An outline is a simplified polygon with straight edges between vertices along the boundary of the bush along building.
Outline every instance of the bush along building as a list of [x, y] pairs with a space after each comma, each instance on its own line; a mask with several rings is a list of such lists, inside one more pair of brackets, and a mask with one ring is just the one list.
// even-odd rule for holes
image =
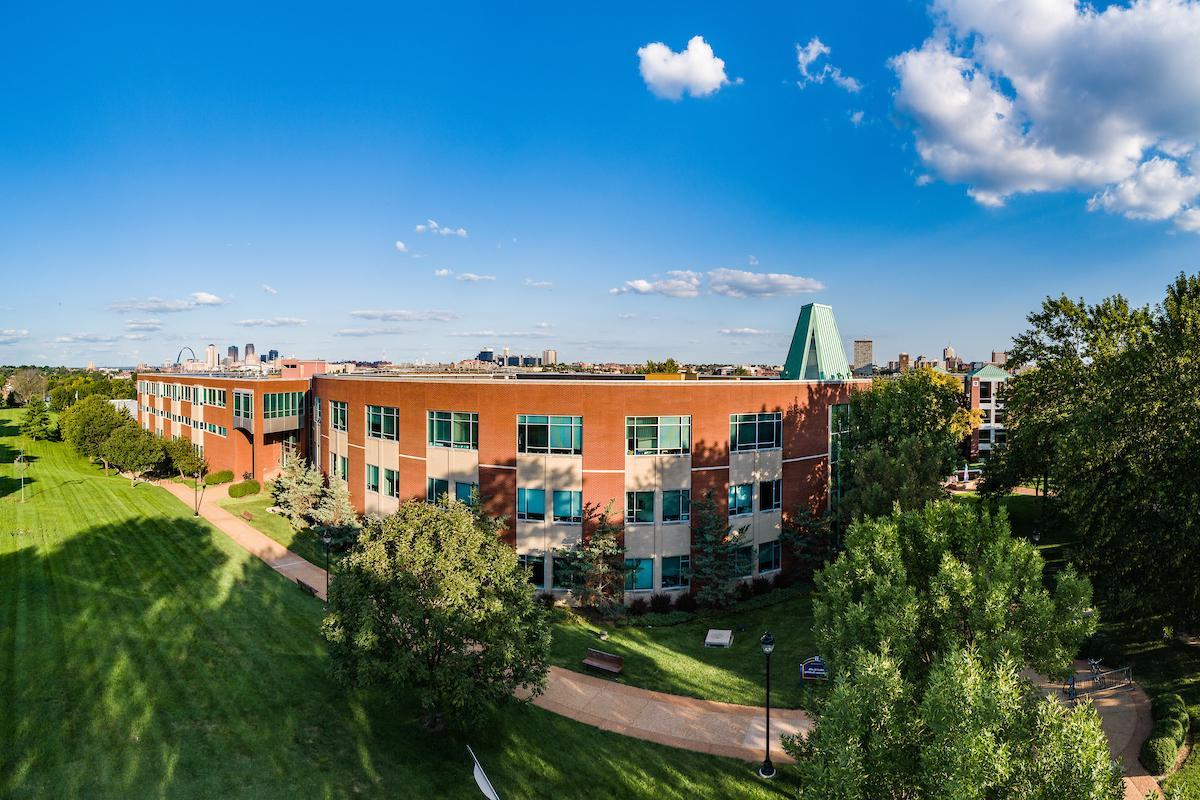
[[[811, 303], [803, 307], [780, 379], [717, 377], [692, 380], [654, 380], [652, 376], [539, 373], [494, 375], [324, 374], [303, 380], [192, 377], [192, 389], [224, 391], [223, 406], [204, 404], [199, 429], [181, 423], [159, 424], [159, 413], [145, 414], [164, 436], [200, 429], [211, 469], [251, 470], [261, 480], [273, 474], [284, 446], [298, 448], [332, 480], [346, 481], [353, 506], [361, 513], [388, 514], [410, 499], [478, 498], [487, 512], [508, 520], [503, 535], [533, 572], [535, 584], [549, 591], [565, 589], [566, 570], [555, 566], [555, 554], [581, 541], [585, 534], [585, 508], [607, 509], [610, 521], [622, 527], [630, 594], [688, 589], [693, 553], [693, 503], [709, 494], [735, 529], [745, 529], [738, 561], [744, 577], [768, 576], [784, 568], [787, 557], [779, 537], [786, 518], [802, 509], [820, 514], [829, 504], [831, 427], [856, 385], [830, 307]], [[286, 390], [301, 394], [305, 406], [281, 425], [265, 425], [263, 398]], [[139, 405], [170, 404], [170, 414], [188, 415], [186, 401], [144, 394], [139, 384]], [[183, 385], [183, 376], [159, 376], [152, 389]]]

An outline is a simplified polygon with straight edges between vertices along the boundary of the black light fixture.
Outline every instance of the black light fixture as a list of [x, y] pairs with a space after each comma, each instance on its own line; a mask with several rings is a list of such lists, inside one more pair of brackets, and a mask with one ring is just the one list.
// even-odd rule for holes
[[764, 760], [758, 771], [758, 775], [766, 780], [775, 777], [776, 773], [770, 758], [770, 657], [774, 649], [775, 641], [773, 634], [768, 631], [761, 637], [760, 642], [766, 661], [766, 696], [765, 719], [766, 723], [765, 738], [765, 755]]

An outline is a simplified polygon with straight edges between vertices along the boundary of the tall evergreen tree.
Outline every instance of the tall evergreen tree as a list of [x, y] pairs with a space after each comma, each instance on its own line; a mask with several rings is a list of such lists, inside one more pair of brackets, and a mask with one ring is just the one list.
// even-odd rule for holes
[[335, 477], [331, 477], [328, 485], [322, 493], [320, 500], [312, 512], [313, 520], [322, 533], [330, 536], [333, 547], [340, 549], [350, 546], [354, 541], [361, 528], [357, 513], [351, 502], [347, 483]]
[[700, 500], [694, 502], [693, 555], [692, 577], [697, 601], [703, 605], [718, 607], [727, 606], [733, 602], [737, 577], [740, 572], [737, 554], [739, 548], [743, 546], [745, 527], [735, 530], [729, 524], [728, 517], [717, 504], [713, 493], [710, 489]]
[[22, 434], [36, 441], [53, 439], [54, 430], [45, 404], [39, 399], [31, 402], [27, 405], [26, 410], [22, 417], [20, 428]]
[[274, 501], [284, 515], [297, 527], [307, 524], [311, 518], [315, 508], [320, 501], [324, 490], [322, 474], [315, 466], [296, 456], [289, 456], [285, 461], [282, 471], [274, 482], [273, 495]]

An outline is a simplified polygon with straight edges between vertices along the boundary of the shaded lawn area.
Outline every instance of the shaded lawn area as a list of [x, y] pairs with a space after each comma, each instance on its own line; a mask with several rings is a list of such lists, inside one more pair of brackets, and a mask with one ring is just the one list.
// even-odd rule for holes
[[[218, 501], [218, 505], [240, 517], [247, 510], [251, 515], [248, 524], [311, 563], [321, 568], [325, 568], [325, 547], [316, 531], [308, 527], [296, 529], [286, 517], [266, 511], [275, 504], [265, 487], [261, 494], [239, 498], [225, 498]], [[224, 486], [210, 488], [226, 494], [228, 489]], [[335, 552], [331, 554], [331, 561], [336, 561], [340, 555]]]
[[[771, 606], [702, 617], [673, 626], [648, 628], [630, 626], [610, 628], [608, 641], [598, 639], [599, 627], [570, 612], [553, 625], [552, 660], [557, 666], [603, 676], [582, 666], [581, 661], [590, 647], [626, 657], [622, 674], [613, 680], [644, 688], [699, 698], [760, 707], [764, 701], [765, 660], [758, 640], [766, 629], [773, 632], [777, 644], [772, 659], [772, 706], [792, 708], [802, 707], [803, 695], [799, 679], [799, 663], [815, 654], [812, 633], [812, 604], [808, 594], [798, 594]], [[734, 630], [733, 645], [729, 648], [704, 648], [705, 635], [710, 628]]]
[[[796, 789], [785, 780], [766, 786], [753, 775], [753, 765], [668, 748], [603, 732], [528, 706], [500, 717], [469, 735], [424, 732], [409, 695], [345, 691], [330, 680], [328, 660], [318, 630], [322, 606], [227, 539], [165, 491], [103, 475], [60, 444], [40, 443], [33, 446], [29, 503], [10, 493], [0, 495], [0, 796], [8, 798], [252, 797], [257, 798], [478, 798], [464, 744], [473, 745], [503, 797], [776, 798]], [[16, 429], [12, 410], [0, 412], [0, 446], [11, 446]], [[12, 464], [0, 464], [0, 475], [11, 479]]]
[[[1003, 497], [999, 502], [1006, 509], [1014, 536], [1030, 539], [1036, 530], [1040, 535], [1037, 547], [1046, 563], [1048, 572], [1053, 574], [1071, 562], [1071, 549], [1078, 543], [1068, 526], [1061, 524], [1052, 508], [1048, 508], [1043, 497], [1016, 494]], [[979, 496], [973, 492], [952, 495], [957, 502], [980, 503]]]

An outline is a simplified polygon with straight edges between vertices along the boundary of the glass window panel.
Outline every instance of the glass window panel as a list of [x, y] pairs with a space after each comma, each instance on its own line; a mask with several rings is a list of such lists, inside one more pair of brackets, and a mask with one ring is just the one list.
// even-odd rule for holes
[[690, 555], [664, 557], [662, 561], [662, 570], [661, 585], [663, 589], [687, 588], [690, 584]]
[[777, 540], [772, 542], [766, 543], [759, 545], [758, 569], [760, 574], [766, 572], [777, 570], [781, 568], [781, 543]]
[[379, 466], [367, 464], [367, 492], [379, 493], [380, 484], [379, 481], [380, 477]]
[[427, 501], [432, 503], [436, 502], [449, 491], [449, 485], [447, 479], [427, 478]]
[[649, 558], [640, 558], [638, 559], [626, 559], [627, 574], [626, 579], [626, 590], [648, 590], [653, 588], [653, 560]]
[[478, 488], [478, 484], [471, 482], [456, 482], [455, 487], [455, 499], [464, 503], [471, 503]]

